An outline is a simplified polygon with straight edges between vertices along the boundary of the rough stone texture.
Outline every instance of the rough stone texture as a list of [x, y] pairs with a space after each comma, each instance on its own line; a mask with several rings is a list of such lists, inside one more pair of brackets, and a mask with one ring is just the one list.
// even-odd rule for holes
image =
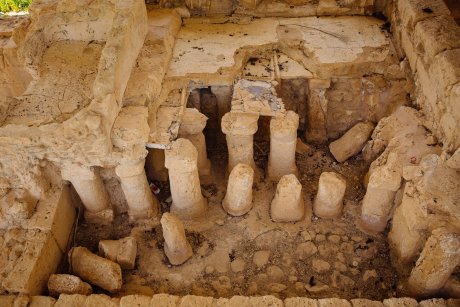
[[120, 266], [116, 263], [107, 259], [98, 256], [92, 253], [84, 247], [74, 247], [69, 252], [69, 261], [72, 271], [73, 272], [84, 280], [100, 287], [110, 292], [115, 292], [121, 289], [122, 283], [122, 275]]
[[369, 122], [364, 122], [355, 125], [349, 130], [340, 138], [329, 145], [330, 150], [333, 155], [338, 162], [343, 162], [360, 152], [371, 135], [374, 128], [373, 124]]
[[283, 176], [277, 185], [275, 196], [270, 205], [270, 215], [272, 220], [276, 222], [296, 222], [302, 220], [305, 215], [305, 205], [302, 191], [302, 187], [296, 176], [291, 174]]
[[51, 296], [57, 297], [60, 293], [69, 294], [77, 294], [88, 295], [92, 294], [92, 290], [91, 286], [87, 283], [83, 282], [79, 277], [71, 275], [65, 274], [54, 274], [49, 277], [48, 283], [48, 290]]
[[106, 258], [110, 260], [118, 263], [122, 269], [134, 269], [137, 252], [137, 240], [133, 237], [127, 237], [117, 240], [101, 240], [98, 246], [99, 250], [99, 254]]
[[345, 194], [346, 186], [346, 182], [344, 178], [337, 174], [333, 172], [323, 172], [320, 177], [318, 185], [318, 191], [315, 198], [313, 205], [313, 210], [316, 216], [327, 218], [332, 218], [340, 216], [342, 212], [343, 206], [343, 198]]
[[240, 216], [246, 214], [252, 207], [252, 193], [254, 177], [254, 171], [249, 165], [241, 164], [237, 164], [231, 172], [228, 180], [228, 184], [226, 194], [222, 205], [225, 211], [230, 214], [234, 216]]
[[193, 256], [192, 248], [185, 235], [185, 230], [181, 221], [176, 217], [172, 214], [168, 213], [164, 213], [161, 219], [161, 223], [163, 231], [163, 235], [165, 240], [164, 249], [165, 253], [172, 265], [178, 265], [182, 264], [186, 261]]

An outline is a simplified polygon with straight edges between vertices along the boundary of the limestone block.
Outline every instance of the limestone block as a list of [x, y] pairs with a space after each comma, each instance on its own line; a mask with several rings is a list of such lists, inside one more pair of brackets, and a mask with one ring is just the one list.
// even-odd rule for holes
[[391, 298], [383, 300], [383, 305], [386, 307], [417, 307], [418, 305], [417, 301], [415, 299], [411, 298], [405, 298], [407, 297], [403, 298]]
[[327, 298], [325, 299], [319, 299], [318, 302], [318, 306], [321, 307], [351, 307], [351, 303], [344, 299], [334, 298]]
[[408, 227], [407, 222], [403, 213], [401, 207], [397, 207], [393, 216], [392, 226], [388, 236], [388, 241], [390, 245], [391, 250], [400, 266], [403, 267], [409, 263], [415, 260], [415, 257], [419, 254], [423, 247], [425, 240], [424, 236], [418, 231]]
[[8, 307], [12, 307], [14, 306], [14, 302], [16, 297], [15, 295], [0, 295], [0, 305], [3, 306]]
[[92, 253], [84, 247], [74, 247], [69, 252], [69, 262], [73, 272], [84, 280], [100, 287], [110, 292], [115, 292], [121, 289], [122, 283], [122, 275], [120, 265], [114, 262], [96, 255]]
[[62, 293], [67, 294], [76, 294], [89, 295], [92, 293], [92, 289], [89, 284], [84, 282], [78, 277], [73, 275], [63, 274], [52, 274], [48, 281], [48, 289], [51, 296], [58, 296]]
[[151, 300], [151, 307], [157, 307], [155, 306], [164, 307], [176, 307], [178, 303], [180, 298], [177, 296], [166, 294], [154, 294]]
[[85, 302], [84, 307], [94, 307], [92, 306], [99, 307], [97, 306], [104, 307], [118, 307], [120, 299], [118, 298], [112, 298], [109, 296], [102, 294], [93, 294], [88, 296], [87, 295]]
[[408, 280], [409, 285], [414, 293], [422, 295], [431, 294], [443, 287], [455, 269], [460, 263], [460, 255], [458, 252], [460, 249], [460, 237], [452, 233], [445, 229], [441, 228], [433, 231], [431, 236], [429, 237], [421, 254]]
[[150, 296], [140, 295], [126, 295], [128, 296], [123, 296], [120, 300], [120, 307], [130, 307], [134, 306], [141, 307], [150, 307], [152, 298]]
[[50, 275], [55, 272], [62, 256], [62, 253], [54, 238], [50, 232], [46, 233], [37, 231], [30, 231], [31, 238], [27, 241], [23, 255], [17, 263], [14, 268], [4, 280], [2, 285], [5, 290], [14, 293], [21, 293], [31, 295], [40, 295], [46, 288], [46, 283]]
[[345, 194], [346, 186], [346, 180], [340, 175], [333, 172], [323, 172], [320, 176], [318, 187], [318, 191], [315, 198], [313, 208], [315, 215], [324, 218], [332, 218], [340, 216], [342, 212], [343, 208], [343, 199]]
[[145, 144], [148, 140], [150, 129], [147, 119], [148, 119], [148, 108], [141, 106], [128, 106], [121, 109], [113, 125], [111, 135], [111, 139], [114, 146], [124, 149], [139, 144]]
[[54, 306], [57, 307], [78, 307], [85, 306], [86, 299], [87, 297], [83, 295], [77, 294], [71, 294], [73, 295], [65, 294], [60, 294], [59, 298]]
[[234, 216], [240, 216], [245, 214], [251, 210], [252, 206], [252, 191], [254, 176], [254, 171], [249, 165], [243, 164], [237, 164], [233, 169], [230, 174], [228, 182], [227, 191], [224, 199], [222, 205], [225, 211], [230, 214]]
[[431, 299], [422, 301], [419, 302], [419, 307], [443, 307], [448, 305], [444, 299], [439, 299], [433, 298], [435, 299]]
[[372, 232], [381, 232], [386, 228], [388, 217], [392, 207], [396, 192], [389, 190], [374, 188], [369, 187], [366, 192], [365, 196], [363, 200], [361, 215], [361, 226], [365, 229]]
[[425, 63], [429, 65], [436, 55], [443, 51], [458, 48], [460, 47], [460, 29], [453, 18], [447, 15], [441, 15], [418, 22], [415, 28], [413, 37], [414, 43], [418, 52], [423, 59]]
[[382, 307], [384, 306], [382, 302], [378, 301], [374, 301], [366, 299], [352, 299], [351, 302], [353, 307]]
[[74, 225], [76, 211], [71, 199], [70, 192], [70, 188], [67, 184], [60, 187], [54, 187], [48, 191], [45, 197], [42, 197], [37, 205], [35, 213], [29, 221], [28, 226], [29, 229], [38, 229], [42, 231], [51, 231], [60, 249], [63, 251], [67, 249], [69, 238]]
[[270, 210], [271, 219], [276, 222], [294, 222], [302, 220], [305, 214], [305, 206], [302, 191], [302, 186], [295, 175], [284, 175], [278, 183], [275, 196], [271, 203]]
[[450, 87], [456, 84], [460, 81], [460, 49], [456, 49], [452, 50], [447, 50], [438, 54], [434, 58], [433, 62], [429, 68], [428, 72], [431, 79], [434, 85], [439, 97], [448, 97], [450, 92]]
[[170, 149], [165, 150], [166, 156], [165, 164], [169, 171], [170, 186], [172, 199], [171, 212], [187, 218], [201, 215], [207, 210], [207, 201], [202, 195], [197, 165], [197, 150], [190, 141], [181, 138], [171, 143]]
[[110, 260], [118, 263], [122, 269], [134, 269], [137, 252], [137, 240], [133, 237], [127, 237], [117, 240], [101, 240], [99, 243], [99, 254], [106, 258]]
[[451, 168], [458, 170], [460, 169], [460, 148], [458, 149], [457, 149], [453, 155], [447, 160], [446, 164]]
[[52, 307], [55, 305], [56, 301], [56, 299], [48, 296], [31, 296], [30, 298], [28, 307]]
[[193, 256], [192, 248], [185, 235], [185, 230], [181, 221], [171, 213], [164, 213], [161, 219], [161, 225], [162, 225], [164, 240], [165, 238], [164, 249], [165, 253], [172, 265], [178, 265], [182, 264], [186, 261]]
[[215, 299], [211, 297], [207, 297], [190, 295], [185, 295], [187, 296], [182, 297], [176, 306], [181, 307], [193, 307], [197, 306], [204, 307], [212, 307], [215, 300]]
[[443, 15], [449, 16], [450, 12], [448, 8], [445, 3], [441, 0], [397, 0], [397, 6], [402, 23], [409, 31], [413, 31], [415, 26], [419, 21], [430, 18]]
[[292, 298], [288, 298], [284, 300], [284, 306], [287, 307], [316, 307], [319, 305], [318, 304], [317, 300], [309, 298], [299, 297], [294, 297]]
[[344, 162], [349, 158], [359, 153], [363, 148], [365, 144], [369, 138], [375, 126], [370, 122], [361, 122], [354, 126], [349, 130], [340, 138], [329, 145], [329, 148], [335, 159], [339, 162]]

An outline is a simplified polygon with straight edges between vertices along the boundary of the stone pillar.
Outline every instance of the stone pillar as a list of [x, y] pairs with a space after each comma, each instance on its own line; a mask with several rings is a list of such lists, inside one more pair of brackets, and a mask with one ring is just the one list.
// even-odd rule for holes
[[159, 205], [158, 201], [151, 191], [144, 169], [144, 160], [131, 161], [117, 166], [115, 171], [120, 180], [122, 189], [128, 205], [128, 211], [130, 219], [134, 220], [151, 218], [159, 214]]
[[415, 267], [412, 271], [408, 280], [409, 287], [413, 294], [422, 296], [429, 295], [433, 295], [438, 290], [442, 288], [456, 269], [460, 264], [460, 237], [456, 234], [450, 232], [445, 229], [440, 228], [433, 231], [432, 235], [428, 239]]
[[163, 181], [168, 181], [168, 171], [165, 166], [165, 153], [164, 149], [152, 148], [148, 148], [148, 154], [146, 158], [146, 166], [147, 174], [150, 180]]
[[186, 261], [193, 256], [192, 248], [186, 237], [184, 228], [182, 223], [177, 217], [170, 213], [164, 213], [161, 219], [161, 223], [163, 232], [163, 236], [165, 241], [164, 245], [164, 249], [165, 253], [169, 260], [171, 264], [176, 265], [182, 264]]
[[87, 221], [91, 223], [106, 224], [110, 224], [113, 220], [113, 210], [110, 203], [109, 196], [100, 175], [95, 171], [94, 167], [87, 167], [76, 164], [71, 164], [61, 168], [61, 174], [64, 180], [70, 181], [78, 194], [85, 208], [84, 216]]
[[169, 176], [172, 199], [171, 212], [183, 217], [187, 218], [201, 215], [206, 211], [207, 203], [201, 192], [201, 188], [197, 166], [197, 150], [190, 141], [181, 138], [171, 143], [171, 147], [165, 151], [166, 157], [165, 164], [169, 171]]
[[181, 125], [179, 129], [179, 137], [184, 138], [188, 140], [194, 145], [197, 150], [198, 155], [197, 159], [198, 169], [201, 181], [209, 179], [209, 177], [211, 174], [211, 162], [207, 157], [205, 137], [203, 133], [208, 118], [196, 109], [192, 108], [186, 108], [182, 120]]
[[230, 174], [229, 178], [228, 183], [226, 194], [222, 204], [225, 211], [231, 215], [236, 216], [241, 216], [245, 214], [251, 210], [252, 206], [252, 189], [253, 183], [254, 171], [249, 165], [243, 164], [237, 164], [233, 169]]
[[254, 161], [253, 140], [253, 136], [257, 131], [257, 125], [259, 114], [230, 112], [223, 116], [221, 123], [222, 130], [226, 136], [229, 157], [228, 168], [228, 173], [230, 173], [235, 166], [240, 163], [250, 165], [256, 172], [256, 166]]
[[295, 160], [297, 137], [297, 131], [299, 123], [299, 117], [294, 111], [287, 111], [285, 114], [272, 118], [270, 124], [270, 151], [267, 171], [269, 180], [279, 181], [282, 176], [290, 174], [298, 175], [298, 171]]
[[305, 207], [302, 192], [302, 186], [295, 175], [290, 174], [282, 177], [278, 183], [275, 196], [271, 203], [270, 210], [271, 219], [275, 222], [294, 222], [302, 220], [305, 214]]
[[326, 218], [334, 218], [340, 216], [342, 212], [343, 208], [343, 199], [345, 194], [346, 186], [346, 180], [339, 175], [333, 172], [323, 172], [320, 176], [317, 193], [314, 202], [313, 207], [315, 215], [319, 217]]

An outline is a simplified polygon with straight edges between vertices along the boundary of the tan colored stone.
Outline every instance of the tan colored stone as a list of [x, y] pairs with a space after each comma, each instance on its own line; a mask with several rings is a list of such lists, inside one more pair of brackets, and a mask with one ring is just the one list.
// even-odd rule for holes
[[254, 171], [249, 165], [241, 164], [241, 163], [236, 165], [230, 173], [228, 181], [227, 189], [225, 197], [222, 204], [223, 207], [226, 212], [234, 216], [240, 216], [245, 214], [251, 210], [252, 206], [252, 192], [254, 177]]
[[161, 223], [163, 230], [163, 235], [165, 240], [164, 249], [165, 253], [172, 265], [178, 265], [182, 264], [186, 261], [193, 256], [192, 248], [185, 235], [185, 231], [182, 222], [176, 217], [170, 213], [164, 213], [161, 219]]
[[106, 258], [110, 260], [118, 263], [122, 269], [134, 269], [137, 252], [137, 240], [133, 237], [127, 237], [117, 240], [101, 240], [99, 243], [99, 254]]
[[405, 298], [391, 298], [383, 300], [383, 305], [386, 307], [417, 307], [418, 305], [417, 301], [415, 299], [411, 298], [403, 297]]
[[415, 26], [419, 21], [437, 16], [443, 16], [441, 15], [449, 16], [450, 12], [448, 8], [445, 3], [441, 0], [397, 0], [397, 6], [402, 23], [409, 31], [413, 31]]
[[292, 298], [288, 298], [284, 300], [284, 306], [287, 307], [316, 307], [319, 305], [318, 304], [317, 300], [309, 298], [299, 297], [294, 297]]
[[331, 307], [335, 306], [340, 307], [351, 307], [351, 305], [348, 301], [344, 299], [334, 298], [327, 298], [325, 299], [319, 299], [318, 302], [318, 306], [321, 307]]
[[157, 294], [153, 296], [151, 300], [151, 307], [176, 307], [179, 302], [180, 298], [177, 296], [175, 296], [167, 294]]
[[270, 122], [270, 150], [267, 171], [268, 178], [274, 181], [279, 181], [282, 176], [292, 174], [298, 176], [298, 170], [295, 161], [297, 138], [297, 131], [299, 124], [299, 117], [294, 111], [287, 111], [285, 114], [272, 118]]
[[166, 150], [166, 166], [169, 171], [169, 175], [172, 201], [171, 212], [182, 217], [192, 217], [201, 215], [206, 211], [207, 205], [207, 201], [202, 195], [197, 165], [197, 150], [190, 141], [181, 138], [175, 141], [171, 144], [171, 148]]
[[382, 307], [384, 306], [382, 302], [378, 301], [374, 301], [367, 299], [352, 299], [351, 302], [353, 307]]
[[305, 215], [305, 205], [302, 192], [302, 187], [296, 176], [291, 174], [283, 176], [277, 185], [275, 196], [270, 205], [270, 215], [272, 220], [276, 222], [296, 222], [302, 220]]
[[52, 274], [48, 281], [48, 289], [51, 296], [58, 296], [62, 293], [67, 294], [76, 294], [89, 295], [92, 293], [92, 289], [90, 285], [82, 281], [79, 277], [71, 275], [65, 274]]
[[48, 296], [31, 296], [30, 299], [28, 307], [52, 307], [55, 305], [56, 301], [56, 299]]
[[340, 138], [329, 145], [329, 148], [335, 159], [339, 162], [343, 162], [353, 156], [357, 154], [363, 149], [365, 144], [371, 135], [374, 128], [373, 124], [369, 122], [361, 122], [354, 126], [349, 130]]
[[122, 275], [120, 266], [116, 263], [107, 259], [98, 256], [92, 253], [84, 247], [74, 247], [69, 252], [69, 260], [73, 273], [82, 278], [82, 279], [100, 287], [110, 292], [115, 292], [121, 289], [122, 283]]
[[150, 296], [140, 295], [126, 295], [128, 296], [123, 296], [120, 300], [120, 307], [130, 307], [134, 306], [141, 307], [150, 307], [152, 299]]
[[343, 198], [345, 194], [346, 187], [346, 183], [345, 179], [341, 176], [333, 172], [323, 172], [320, 176], [318, 186], [318, 190], [313, 204], [313, 208], [315, 215], [324, 218], [332, 218], [340, 216], [342, 212], [343, 208]]

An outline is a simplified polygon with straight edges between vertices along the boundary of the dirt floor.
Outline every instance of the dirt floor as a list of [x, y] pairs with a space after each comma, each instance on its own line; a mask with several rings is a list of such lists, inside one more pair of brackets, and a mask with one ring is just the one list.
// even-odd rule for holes
[[[269, 207], [277, 184], [263, 178], [254, 185], [254, 208], [243, 217], [231, 217], [222, 210], [221, 203], [226, 190], [225, 171], [227, 157], [225, 145], [215, 145], [208, 151], [214, 167], [214, 184], [203, 186], [203, 193], [209, 202], [208, 215], [200, 220], [186, 222], [187, 235], [194, 249], [194, 256], [182, 266], [171, 266], [163, 252], [161, 227], [157, 221], [150, 226], [131, 226], [126, 215], [117, 217], [113, 226], [91, 226], [81, 222], [77, 230], [75, 244], [87, 247], [96, 252], [99, 239], [115, 239], [130, 235], [138, 239], [138, 256], [136, 269], [123, 272], [124, 281], [123, 294], [140, 293], [144, 294], [163, 293], [182, 295], [190, 294], [219, 297], [227, 297], [235, 295], [259, 295], [272, 294], [282, 298], [305, 295], [315, 298], [331, 297], [354, 298], [361, 297], [378, 300], [396, 295], [397, 276], [390, 262], [389, 251], [384, 235], [370, 237], [358, 230], [355, 225], [360, 213], [360, 204], [365, 192], [362, 182], [368, 167], [359, 155], [342, 164], [335, 162], [327, 148], [310, 146], [296, 156], [308, 211], [304, 220], [297, 223], [273, 223], [269, 216]], [[344, 213], [340, 219], [326, 220], [311, 215], [311, 204], [316, 193], [319, 176], [324, 171], [334, 171], [343, 175], [347, 180]], [[268, 141], [258, 140], [255, 144], [256, 165], [263, 171], [267, 162], [269, 147]], [[161, 188], [160, 199], [163, 211], [168, 211], [171, 200], [167, 183], [157, 183]]]

